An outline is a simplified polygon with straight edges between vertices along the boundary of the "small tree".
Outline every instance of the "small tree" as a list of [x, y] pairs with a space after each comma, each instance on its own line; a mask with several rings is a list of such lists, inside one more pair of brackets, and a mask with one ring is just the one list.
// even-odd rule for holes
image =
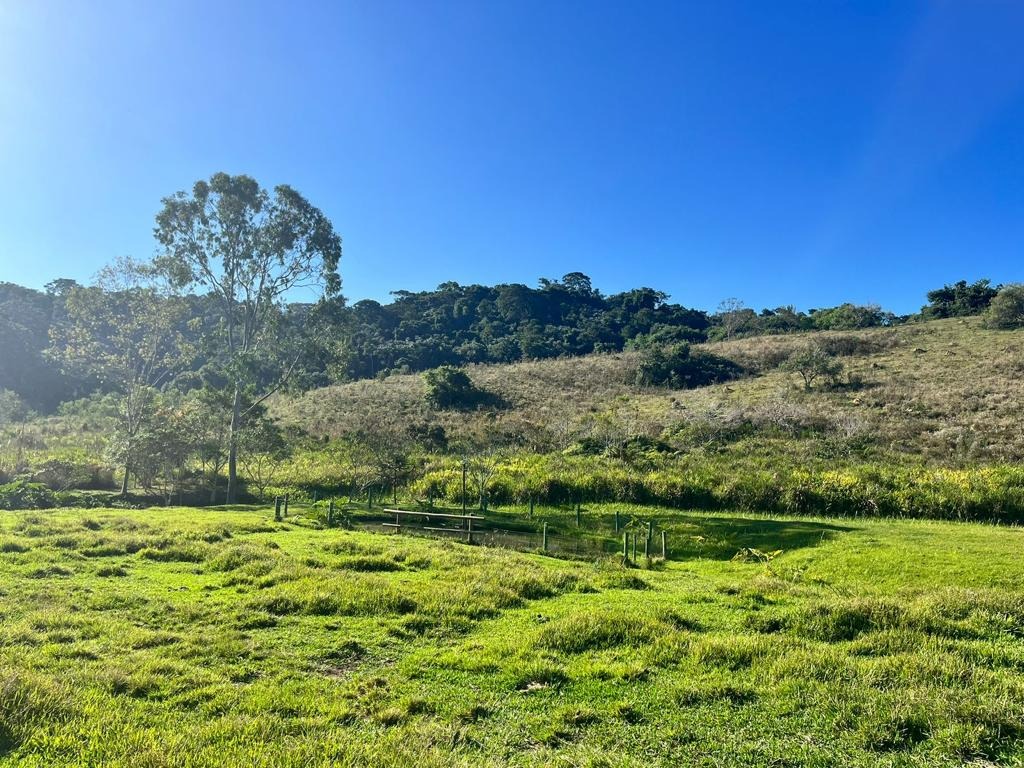
[[94, 377], [120, 394], [120, 405], [112, 454], [117, 454], [124, 471], [121, 493], [126, 496], [133, 467], [134, 442], [151, 416], [155, 393], [168, 385], [186, 367], [192, 352], [181, 331], [184, 307], [180, 300], [162, 294], [152, 286], [147, 268], [129, 259], [121, 259], [102, 270], [96, 287], [71, 287], [66, 300], [66, 320], [51, 331], [53, 344], [51, 351], [67, 371]]
[[782, 366], [784, 370], [799, 374], [803, 381], [805, 390], [810, 390], [814, 382], [820, 379], [835, 382], [841, 374], [843, 369], [842, 363], [832, 357], [817, 345], [810, 344], [792, 353]]
[[422, 374], [426, 387], [426, 400], [431, 407], [439, 409], [468, 410], [493, 401], [496, 399], [492, 394], [476, 386], [464, 370], [453, 366], [442, 366]]
[[267, 487], [273, 483], [285, 461], [291, 454], [290, 448], [280, 428], [265, 417], [254, 420], [244, 428], [239, 436], [240, 460], [243, 472], [251, 484], [256, 487], [260, 500], [264, 502]]
[[498, 471], [499, 456], [495, 450], [490, 449], [469, 457], [467, 461], [467, 470], [477, 491], [479, 511], [484, 512], [488, 509], [490, 482]]
[[21, 397], [11, 390], [0, 389], [0, 428], [24, 422], [29, 416], [30, 410]]
[[1012, 329], [1024, 326], [1024, 284], [1014, 283], [1002, 287], [993, 299], [985, 313], [985, 322], [988, 327], [1001, 329]]
[[210, 389], [203, 389], [191, 395], [191, 402], [193, 417], [191, 421], [192, 429], [191, 439], [194, 447], [194, 453], [203, 479], [210, 493], [210, 504], [216, 503], [222, 474], [227, 464], [228, 456], [228, 428], [231, 410], [231, 404], [221, 391]]
[[729, 339], [739, 331], [749, 319], [754, 317], [754, 312], [745, 306], [739, 298], [729, 298], [721, 301], [717, 309], [716, 318], [720, 324], [725, 339]]

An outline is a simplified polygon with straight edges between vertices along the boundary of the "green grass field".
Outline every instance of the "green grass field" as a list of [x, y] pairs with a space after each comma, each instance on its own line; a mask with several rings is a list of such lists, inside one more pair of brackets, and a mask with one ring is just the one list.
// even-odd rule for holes
[[[440, 541], [275, 523], [268, 509], [6, 512], [0, 519], [0, 765], [446, 766], [451, 765], [737, 766], [1022, 765], [1024, 758], [1024, 534], [1019, 529], [919, 521], [792, 520], [660, 512], [680, 559], [648, 569], [626, 569], [617, 562], [570, 562]], [[744, 546], [785, 551], [768, 563], [731, 559]]]

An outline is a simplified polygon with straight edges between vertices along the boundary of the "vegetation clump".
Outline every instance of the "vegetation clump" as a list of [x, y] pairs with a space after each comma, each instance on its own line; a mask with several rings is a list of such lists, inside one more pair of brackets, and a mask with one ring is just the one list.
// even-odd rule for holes
[[641, 353], [635, 376], [635, 383], [640, 386], [663, 386], [678, 389], [688, 389], [728, 381], [742, 375], [742, 370], [736, 363], [709, 352], [701, 351], [694, 352], [688, 343], [684, 342], [665, 347], [657, 345], [646, 348]]
[[822, 380], [833, 384], [837, 382], [843, 370], [843, 364], [819, 346], [814, 344], [809, 344], [804, 347], [793, 352], [789, 358], [783, 363], [782, 369], [798, 374], [802, 380], [805, 390], [811, 390], [816, 381]]
[[470, 410], [480, 407], [497, 404], [498, 399], [491, 393], [476, 386], [465, 371], [453, 366], [442, 366], [424, 373], [423, 378], [426, 388], [425, 399], [432, 408], [454, 410]]
[[989, 327], [1000, 329], [1014, 329], [1024, 327], [1024, 284], [1015, 283], [1001, 287], [998, 292], [992, 299], [985, 313], [985, 320]]

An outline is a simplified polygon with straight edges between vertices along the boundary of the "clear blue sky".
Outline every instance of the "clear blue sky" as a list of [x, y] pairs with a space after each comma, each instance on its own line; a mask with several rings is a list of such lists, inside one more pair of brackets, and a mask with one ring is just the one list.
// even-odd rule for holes
[[37, 287], [60, 275], [85, 281], [112, 257], [153, 255], [152, 222], [162, 197], [220, 170], [251, 174], [264, 184], [291, 183], [328, 214], [345, 240], [343, 279], [348, 297], [385, 299], [391, 289], [429, 289], [441, 282], [527, 282], [580, 269], [607, 293], [647, 284], [688, 305], [712, 309], [727, 296], [754, 306], [823, 306], [850, 300], [915, 311], [928, 288], [958, 279], [1024, 280], [1024, 2], [1002, 2], [787, 2], [704, 0], [689, 2], [428, 2], [153, 2], [0, 0], [0, 278]]

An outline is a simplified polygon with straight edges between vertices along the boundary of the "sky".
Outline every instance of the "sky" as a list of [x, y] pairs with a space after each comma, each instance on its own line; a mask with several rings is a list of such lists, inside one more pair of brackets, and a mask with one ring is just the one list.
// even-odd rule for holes
[[38, 287], [59, 276], [86, 282], [116, 256], [152, 257], [158, 250], [151, 231], [161, 199], [219, 171], [250, 174], [266, 187], [289, 183], [325, 212], [344, 239], [343, 290], [348, 299], [388, 299], [390, 290], [427, 290], [443, 282], [536, 284], [538, 279], [582, 270], [607, 294], [643, 285], [666, 291], [679, 303], [708, 310], [732, 296], [755, 308], [793, 305], [804, 310], [853, 300], [907, 313], [921, 307], [925, 291], [956, 280], [1024, 281], [1024, 2], [971, 0], [957, 2], [725, 0], [617, 2], [556, 0], [295, 2], [0, 0], [0, 280]]

